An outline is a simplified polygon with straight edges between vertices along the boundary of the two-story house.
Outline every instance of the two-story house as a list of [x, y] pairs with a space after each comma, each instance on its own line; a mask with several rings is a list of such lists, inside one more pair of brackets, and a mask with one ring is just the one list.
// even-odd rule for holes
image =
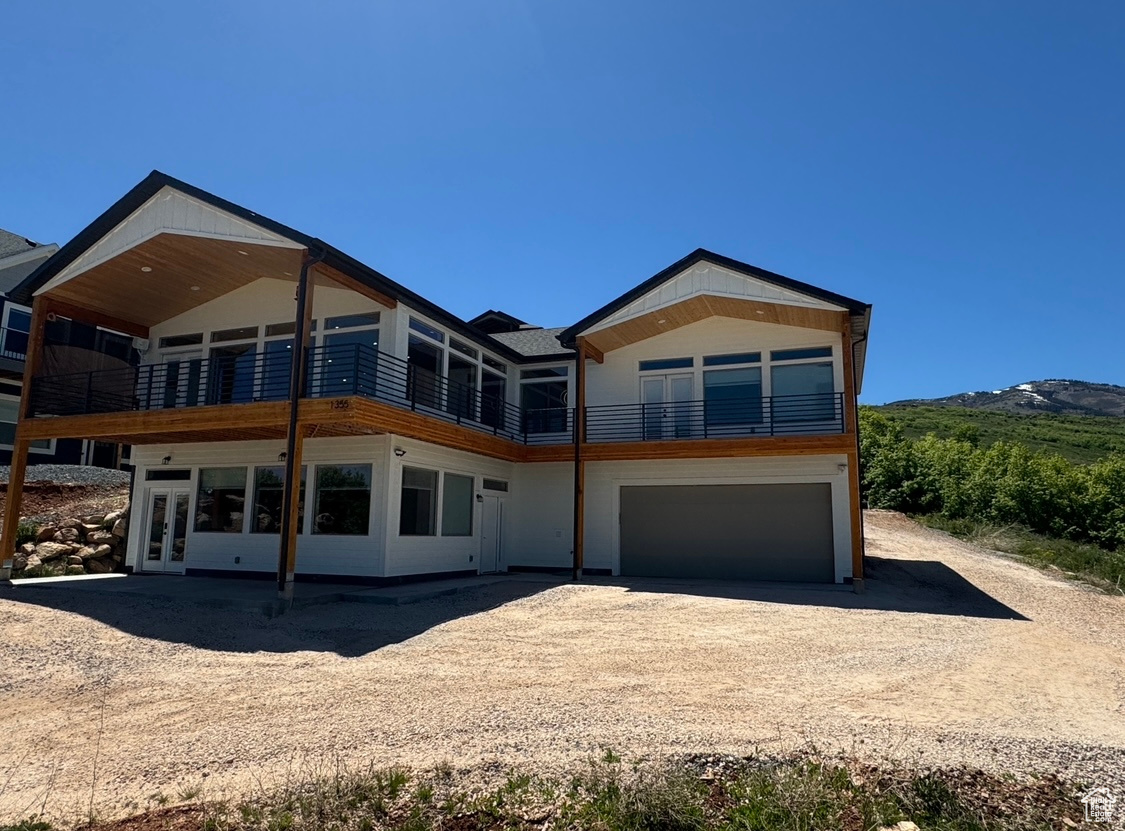
[[[297, 578], [381, 582], [521, 569], [647, 576], [863, 583], [856, 411], [871, 309], [870, 305], [699, 249], [571, 326], [542, 330], [495, 309], [467, 322], [322, 241], [155, 171], [27, 278], [14, 294], [31, 308], [28, 366], [2, 545], [10, 557], [20, 502], [19, 482], [31, 443], [65, 437], [131, 444], [136, 467], [128, 564], [139, 573], [276, 575], [283, 592]], [[42, 332], [48, 318], [77, 320], [129, 336], [142, 354], [140, 366], [107, 366], [103, 356], [72, 350], [46, 367]]]

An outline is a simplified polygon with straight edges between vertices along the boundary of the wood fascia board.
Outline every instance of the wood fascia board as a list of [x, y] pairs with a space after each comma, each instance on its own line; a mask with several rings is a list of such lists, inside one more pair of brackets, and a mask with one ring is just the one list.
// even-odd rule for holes
[[240, 404], [212, 405], [198, 407], [100, 414], [29, 418], [19, 422], [29, 439], [69, 438], [100, 438], [104, 436], [142, 436], [146, 434], [170, 434], [195, 431], [215, 431], [283, 427], [287, 422], [288, 405], [285, 401]]
[[344, 273], [335, 268], [322, 264], [317, 264], [314, 268], [315, 273], [323, 276], [347, 289], [360, 294], [386, 308], [393, 309], [397, 307], [398, 303], [396, 299], [365, 284], [359, 280]]

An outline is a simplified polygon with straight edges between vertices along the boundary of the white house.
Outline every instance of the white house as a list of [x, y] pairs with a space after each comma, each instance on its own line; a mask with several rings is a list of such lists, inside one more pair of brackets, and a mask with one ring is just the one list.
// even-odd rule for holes
[[[131, 444], [136, 468], [128, 566], [140, 573], [277, 575], [283, 590], [295, 579], [387, 581], [521, 569], [581, 569], [589, 573], [862, 583], [863, 569], [855, 413], [871, 310], [867, 304], [699, 249], [568, 328], [542, 330], [496, 310], [466, 322], [328, 244], [155, 171], [22, 282], [13, 296], [32, 307], [27, 376], [15, 443], [13, 483], [21, 477], [30, 442], [71, 437]], [[131, 336], [142, 357], [140, 366], [107, 365], [97, 353], [43, 348], [41, 331], [48, 317], [80, 321]], [[3, 550], [12, 552], [20, 495], [17, 482], [8, 501]]]

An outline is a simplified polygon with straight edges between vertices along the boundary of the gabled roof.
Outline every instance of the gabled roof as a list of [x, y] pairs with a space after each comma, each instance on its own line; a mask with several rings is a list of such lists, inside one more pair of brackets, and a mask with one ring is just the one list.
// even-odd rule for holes
[[502, 311], [491, 309], [467, 321], [472, 325], [490, 333], [512, 331], [528, 326], [526, 322]]
[[870, 309], [870, 305], [766, 270], [699, 248], [563, 331], [558, 337], [564, 346], [573, 346], [575, 338], [586, 330], [631, 304], [698, 263], [707, 262], [805, 296], [841, 307], [854, 316], [865, 317]]
[[463, 320], [320, 239], [311, 236], [163, 173], [155, 170], [68, 242], [57, 253], [20, 283], [12, 292], [12, 299], [24, 304], [30, 304], [34, 293], [110, 232], [163, 188], [169, 187], [297, 243], [315, 253], [321, 253], [326, 264], [426, 315], [464, 337], [474, 340], [512, 361], [525, 361], [524, 356]]

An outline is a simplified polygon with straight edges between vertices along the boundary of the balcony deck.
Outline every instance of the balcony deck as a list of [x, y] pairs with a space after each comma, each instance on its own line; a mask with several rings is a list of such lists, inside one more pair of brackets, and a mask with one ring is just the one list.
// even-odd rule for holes
[[[30, 416], [22, 425], [28, 439], [72, 437], [140, 444], [284, 439], [289, 417], [290, 353], [260, 354], [234, 358], [202, 358], [33, 379]], [[574, 409], [527, 410], [440, 377], [368, 346], [321, 346], [310, 350], [306, 397], [299, 403], [298, 416], [307, 437], [362, 435], [391, 433], [512, 461], [562, 461], [573, 458]], [[806, 396], [599, 406], [587, 407], [583, 459], [703, 457], [845, 452], [855, 441], [845, 431], [842, 393]]]

